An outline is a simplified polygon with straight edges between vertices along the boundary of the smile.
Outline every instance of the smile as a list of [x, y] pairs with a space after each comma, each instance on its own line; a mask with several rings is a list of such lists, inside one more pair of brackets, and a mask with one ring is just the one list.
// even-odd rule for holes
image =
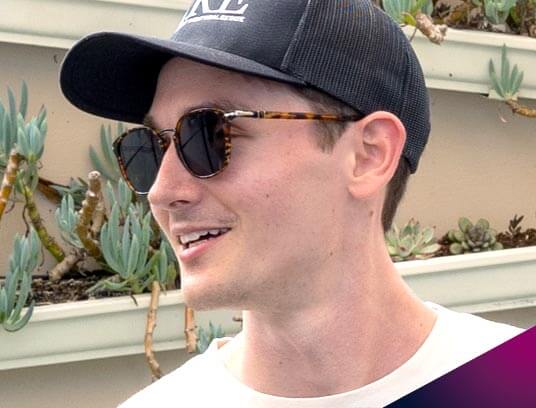
[[180, 262], [186, 263], [200, 256], [210, 249], [224, 238], [231, 229], [227, 228], [217, 229], [200, 231], [193, 233], [185, 234], [179, 237], [179, 241], [181, 246], [181, 250], [178, 255]]
[[228, 228], [221, 228], [219, 229], [214, 229], [194, 232], [186, 234], [179, 236], [179, 241], [185, 250], [201, 243], [206, 240], [209, 240], [224, 234], [231, 230]]

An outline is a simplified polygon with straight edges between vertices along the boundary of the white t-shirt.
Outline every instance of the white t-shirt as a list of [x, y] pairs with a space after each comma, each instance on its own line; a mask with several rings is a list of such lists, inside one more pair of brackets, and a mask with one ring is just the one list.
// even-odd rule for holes
[[[215, 339], [203, 354], [194, 357], [177, 369], [139, 392], [122, 404], [118, 408], [135, 408], [148, 407], [161, 408], [194, 407], [207, 407], [216, 406], [238, 408], [345, 408], [382, 407], [417, 389], [498, 345], [523, 332], [524, 330], [510, 325], [493, 322], [467, 313], [456, 312], [431, 302], [423, 302], [437, 313], [437, 319], [429, 335], [414, 355], [401, 366], [380, 379], [352, 391], [328, 396], [311, 398], [288, 398], [269, 395], [251, 389], [234, 377], [224, 364], [227, 355], [234, 345], [233, 338]], [[235, 338], [243, 334], [239, 333]]]

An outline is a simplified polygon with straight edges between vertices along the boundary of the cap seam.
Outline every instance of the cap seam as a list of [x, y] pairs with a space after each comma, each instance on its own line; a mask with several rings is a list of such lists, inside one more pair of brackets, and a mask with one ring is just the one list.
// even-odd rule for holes
[[300, 79], [305, 81], [303, 75], [296, 73], [292, 72], [289, 68], [290, 62], [290, 54], [294, 52], [295, 44], [298, 43], [305, 26], [305, 22], [310, 12], [312, 0], [308, 0], [303, 14], [297, 26], [291, 41], [285, 54], [282, 62], [280, 68], [284, 72], [289, 72], [296, 76]]

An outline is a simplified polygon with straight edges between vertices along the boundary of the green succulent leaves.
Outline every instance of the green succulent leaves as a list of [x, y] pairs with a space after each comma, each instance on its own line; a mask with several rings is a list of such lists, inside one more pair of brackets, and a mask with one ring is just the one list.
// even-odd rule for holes
[[501, 52], [501, 72], [499, 76], [497, 73], [493, 62], [490, 58], [489, 67], [489, 74], [491, 81], [492, 87], [498, 95], [499, 95], [505, 100], [509, 100], [513, 99], [518, 91], [523, 80], [523, 71], [519, 71], [517, 64], [513, 67], [512, 72], [510, 72], [510, 64], [506, 54], [506, 45], [503, 44]]
[[484, 0], [484, 11], [487, 19], [493, 24], [499, 25], [500, 24], [504, 24], [509, 15], [511, 10], [516, 4], [516, 0]]
[[83, 245], [76, 232], [76, 227], [79, 221], [80, 217], [78, 213], [75, 209], [75, 205], [74, 200], [71, 194], [65, 194], [62, 199], [60, 206], [56, 210], [55, 215], [56, 221], [59, 227], [62, 238], [69, 244], [78, 248], [83, 248]]
[[0, 322], [6, 330], [11, 332], [19, 330], [26, 325], [32, 315], [34, 306], [34, 301], [28, 307], [25, 314], [21, 316], [23, 307], [25, 304], [29, 295], [31, 286], [31, 275], [39, 263], [41, 247], [39, 239], [34, 229], [31, 229], [28, 237], [23, 237], [16, 235], [14, 243], [14, 249], [9, 261], [9, 269], [6, 275], [4, 286], [0, 285]]
[[0, 100], [0, 165], [5, 166], [9, 155], [12, 149], [16, 145], [18, 134], [18, 125], [21, 121], [24, 122], [27, 113], [28, 97], [28, 89], [26, 83], [23, 81], [21, 89], [21, 100], [19, 105], [17, 108], [15, 97], [12, 90], [8, 87], [8, 109], [6, 109]]
[[[106, 127], [102, 124], [100, 134], [100, 144], [103, 158], [102, 161], [93, 147], [90, 147], [90, 159], [95, 169], [100, 172], [102, 176], [106, 178], [108, 181], [117, 182], [121, 177], [120, 169], [113, 151], [113, 144], [111, 126]], [[121, 122], [117, 124], [117, 136], [121, 135], [125, 130], [125, 129]]]
[[385, 235], [385, 240], [389, 254], [394, 262], [419, 259], [426, 259], [432, 257], [434, 253], [440, 249], [440, 245], [436, 243], [433, 230], [430, 226], [421, 231], [419, 223], [412, 218], [400, 231], [395, 223]]
[[37, 171], [39, 161], [44, 153], [44, 145], [47, 129], [46, 109], [42, 107], [37, 116], [32, 118], [28, 123], [24, 122], [27, 113], [28, 97], [28, 90], [26, 84], [23, 82], [21, 90], [21, 99], [18, 107], [12, 90], [8, 87], [8, 109], [0, 102], [0, 179], [6, 168], [9, 156], [13, 149], [22, 156], [27, 165], [20, 169], [18, 173], [16, 187], [17, 191], [21, 192], [20, 183], [22, 181], [33, 190], [36, 186], [38, 181]]
[[383, 0], [383, 8], [388, 15], [400, 24], [405, 24], [415, 26], [416, 22], [414, 16], [418, 11], [422, 11], [425, 14], [430, 15], [433, 11], [433, 4], [431, 0]]
[[117, 194], [114, 187], [110, 181], [107, 182], [105, 191], [106, 197], [109, 203], [117, 203], [121, 212], [125, 217], [132, 203], [133, 197], [132, 191], [129, 188], [125, 181], [121, 177], [117, 184]]
[[118, 275], [100, 282], [88, 291], [93, 291], [104, 288], [119, 291], [127, 291], [133, 293], [141, 293], [150, 286], [152, 282], [156, 280], [163, 286], [175, 279], [176, 271], [168, 254], [170, 250], [169, 244], [163, 239], [158, 250], [152, 250], [150, 244], [153, 234], [151, 223], [151, 216], [150, 212], [144, 213], [141, 205], [130, 204], [126, 213], [126, 218], [122, 221], [120, 204], [117, 202], [113, 204], [111, 215], [107, 223], [103, 226], [100, 236], [100, 243], [103, 256], [110, 269]]
[[224, 337], [225, 334], [220, 324], [216, 329], [210, 320], [209, 325], [209, 329], [207, 333], [201, 326], [198, 330], [197, 337], [197, 342], [196, 344], [198, 353], [204, 353], [208, 348], [213, 339], [218, 338]]
[[452, 242], [449, 247], [450, 253], [455, 255], [465, 253], [486, 251], [503, 249], [502, 243], [496, 241], [496, 231], [490, 228], [490, 225], [488, 221], [480, 218], [474, 226], [470, 220], [465, 217], [461, 217], [458, 222], [459, 230], [450, 230], [448, 233], [448, 239]]

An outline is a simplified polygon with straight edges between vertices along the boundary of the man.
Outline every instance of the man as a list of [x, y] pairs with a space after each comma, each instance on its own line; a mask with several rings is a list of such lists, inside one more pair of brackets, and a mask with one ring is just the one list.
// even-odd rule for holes
[[232, 407], [365, 407], [386, 405], [523, 331], [514, 327], [455, 312], [417, 298], [400, 277], [387, 252], [384, 239], [405, 188], [408, 175], [415, 172], [429, 133], [429, 103], [422, 72], [412, 48], [395, 22], [367, 0], [219, 1], [195, 1], [170, 41], [113, 33], [94, 34], [78, 42], [65, 58], [60, 80], [65, 95], [80, 109], [105, 117], [148, 125], [128, 132], [116, 146], [125, 176], [138, 193], [148, 193], [153, 213], [174, 248], [180, 263], [182, 288], [187, 305], [197, 310], [224, 308], [243, 310], [243, 331], [234, 338], [214, 341], [209, 350], [129, 399], [122, 407], [210, 406], [216, 404]]

